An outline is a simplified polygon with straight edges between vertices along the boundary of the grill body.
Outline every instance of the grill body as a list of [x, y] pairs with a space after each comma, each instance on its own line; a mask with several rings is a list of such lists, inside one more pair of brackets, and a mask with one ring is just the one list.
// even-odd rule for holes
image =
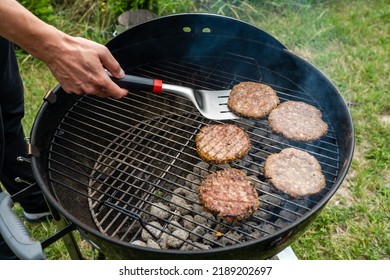
[[[199, 247], [192, 241], [188, 242], [195, 250], [165, 249], [152, 249], [131, 244], [151, 222], [157, 220], [163, 227], [163, 232], [177, 220], [184, 223], [188, 218], [180, 211], [189, 206], [189, 213], [202, 215], [196, 200], [196, 185], [206, 174], [223, 167], [203, 164], [196, 153], [194, 138], [203, 125], [217, 122], [204, 119], [190, 102], [173, 94], [158, 96], [145, 92], [133, 91], [123, 100], [104, 100], [93, 97], [68, 95], [58, 86], [39, 111], [31, 135], [31, 142], [35, 152], [32, 158], [33, 169], [38, 183], [52, 205], [96, 243], [106, 255], [112, 258], [160, 259], [165, 258], [269, 258], [289, 245], [305, 231], [336, 191], [347, 173], [353, 153], [354, 137], [352, 121], [347, 106], [333, 84], [315, 67], [292, 53], [268, 34], [246, 23], [225, 17], [205, 14], [186, 14], [160, 18], [135, 27], [115, 38], [107, 45], [127, 73], [161, 79], [166, 82], [197, 88], [216, 90], [227, 89], [242, 81], [257, 81], [272, 85], [282, 102], [289, 100], [304, 101], [320, 109], [329, 127], [328, 134], [318, 141], [307, 143], [286, 140], [270, 131], [267, 120], [238, 119], [230, 122], [241, 126], [249, 133], [253, 146], [247, 158], [235, 162], [230, 166], [245, 170], [255, 180], [260, 199], [260, 212], [247, 221], [233, 225], [211, 219], [218, 228], [212, 228], [208, 225], [196, 224], [212, 234], [238, 232], [238, 237], [229, 237], [227, 244], [216, 238], [207, 239], [208, 248]], [[262, 166], [267, 156], [287, 147], [297, 147], [314, 155], [321, 164], [326, 180], [326, 188], [320, 194], [297, 200], [274, 190], [263, 176]], [[160, 202], [168, 204], [169, 217], [159, 218], [149, 211], [153, 205]], [[171, 202], [174, 195], [185, 201], [184, 205]]]

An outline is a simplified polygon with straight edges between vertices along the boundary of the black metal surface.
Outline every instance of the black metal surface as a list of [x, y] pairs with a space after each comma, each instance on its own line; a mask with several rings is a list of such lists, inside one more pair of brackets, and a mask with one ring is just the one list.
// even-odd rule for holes
[[[254, 179], [260, 198], [260, 210], [247, 220], [236, 224], [228, 224], [211, 217], [209, 224], [195, 223], [211, 235], [198, 237], [211, 247], [205, 250], [190, 239], [183, 242], [199, 250], [159, 249], [146, 248], [129, 244], [139, 237], [147, 225], [156, 220], [163, 226], [162, 232], [172, 234], [167, 228], [177, 219], [180, 223], [180, 228], [189, 232], [183, 223], [190, 218], [178, 211], [186, 208], [171, 201], [172, 196], [178, 196], [189, 205], [188, 214], [209, 218], [200, 208], [194, 186], [208, 173], [227, 166], [204, 165], [196, 153], [194, 138], [201, 127], [212, 122], [201, 116], [189, 101], [171, 94], [159, 96], [144, 92], [133, 91], [123, 100], [104, 100], [88, 96], [78, 97], [66, 95], [59, 87], [55, 92], [57, 99], [53, 104], [45, 103], [38, 114], [31, 136], [32, 143], [40, 152], [40, 156], [32, 158], [34, 172], [39, 184], [51, 203], [69, 219], [89, 234], [108, 256], [115, 258], [267, 258], [282, 250], [302, 234], [338, 188], [348, 169], [353, 151], [353, 126], [348, 110], [338, 91], [325, 76], [314, 67], [285, 49], [267, 34], [239, 21], [211, 15], [178, 15], [152, 21], [130, 30], [110, 42], [108, 46], [128, 73], [161, 79], [167, 82], [205, 89], [227, 89], [242, 81], [259, 81], [271, 85], [276, 91], [281, 101], [292, 100], [304, 101], [320, 109], [329, 127], [328, 135], [312, 143], [290, 141], [271, 132], [266, 119], [256, 121], [242, 118], [231, 122], [243, 127], [250, 136], [253, 145], [247, 157], [230, 165], [243, 170]], [[264, 178], [262, 167], [267, 156], [287, 147], [298, 147], [314, 155], [321, 164], [326, 180], [326, 187], [320, 194], [297, 200], [274, 190]], [[150, 211], [152, 203], [163, 202], [170, 206], [168, 217], [160, 218], [153, 216]], [[230, 230], [239, 234], [232, 237], [226, 235]], [[156, 30], [156, 25], [171, 27]], [[190, 26], [192, 31], [186, 33], [184, 27]], [[228, 242], [223, 243], [222, 238], [227, 238]], [[231, 28], [226, 28], [227, 20]]]

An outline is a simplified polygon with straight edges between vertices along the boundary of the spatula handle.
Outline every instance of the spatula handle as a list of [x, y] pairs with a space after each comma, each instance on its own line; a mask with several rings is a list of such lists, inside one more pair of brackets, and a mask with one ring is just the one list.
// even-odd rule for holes
[[142, 90], [151, 91], [155, 93], [161, 93], [162, 89], [162, 81], [157, 79], [153, 79], [142, 77], [131, 75], [125, 75], [125, 77], [121, 79], [115, 78], [109, 73], [108, 72], [109, 77], [118, 85], [122, 88], [128, 89], [131, 90]]

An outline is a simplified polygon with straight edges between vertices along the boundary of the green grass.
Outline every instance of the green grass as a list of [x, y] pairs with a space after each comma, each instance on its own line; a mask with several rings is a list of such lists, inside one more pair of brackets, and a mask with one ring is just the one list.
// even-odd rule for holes
[[[356, 142], [354, 157], [349, 173], [339, 190], [304, 235], [292, 245], [299, 259], [390, 259], [390, 200], [389, 196], [390, 190], [390, 135], [389, 50], [390, 6], [387, 0], [366, 1], [362, 0], [349, 1], [345, 0], [337, 1], [288, 1], [276, 0], [261, 4], [257, 1], [247, 1], [245, 6], [236, 7], [232, 4], [238, 1], [211, 1], [208, 7], [185, 6], [186, 1], [182, 0], [174, 7], [165, 7], [161, 11], [202, 11], [220, 13], [241, 18], [266, 31], [281, 41], [285, 46], [323, 71], [338, 88], [345, 100], [349, 103], [354, 123]], [[30, 130], [44, 93], [57, 83], [43, 64], [24, 54], [19, 54], [20, 66], [26, 89], [26, 115], [24, 122], [26, 131]], [[109, 40], [113, 24], [112, 19], [97, 7], [76, 13], [65, 9], [61, 10], [63, 17], [58, 18], [55, 23], [58, 27], [71, 34], [91, 37], [95, 40], [103, 43]], [[46, 249], [48, 259], [59, 259], [68, 258], [61, 240]], [[55, 226], [48, 222], [40, 226], [29, 227], [40, 241], [55, 231]]]

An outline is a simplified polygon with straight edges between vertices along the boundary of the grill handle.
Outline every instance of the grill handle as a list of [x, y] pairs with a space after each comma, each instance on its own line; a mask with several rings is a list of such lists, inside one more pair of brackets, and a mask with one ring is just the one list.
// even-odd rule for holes
[[131, 75], [125, 75], [124, 78], [120, 79], [114, 77], [108, 72], [107, 71], [108, 76], [118, 85], [122, 88], [124, 88], [130, 90], [140, 90], [151, 91], [154, 93], [161, 93], [162, 91], [162, 82], [161, 80], [142, 77]]
[[28, 260], [40, 260], [45, 259], [44, 253], [41, 245], [39, 241], [32, 241], [29, 235], [27, 230], [24, 225], [20, 219], [12, 210], [13, 202], [9, 196], [4, 192], [0, 192], [0, 234], [4, 239], [7, 244], [17, 257], [21, 259]]

